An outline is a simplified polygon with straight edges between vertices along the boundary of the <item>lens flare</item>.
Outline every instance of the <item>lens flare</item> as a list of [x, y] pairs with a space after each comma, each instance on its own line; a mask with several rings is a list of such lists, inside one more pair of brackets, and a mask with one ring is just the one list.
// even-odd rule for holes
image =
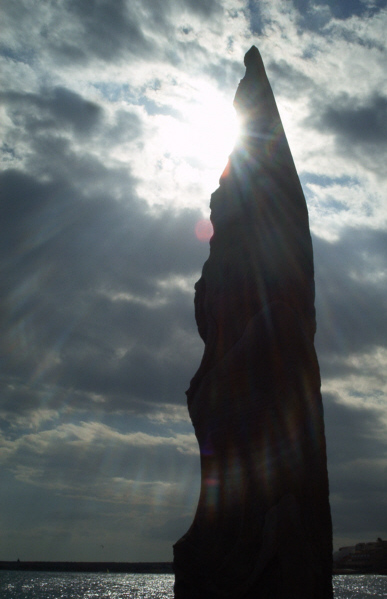
[[195, 227], [195, 233], [198, 240], [202, 242], [206, 242], [210, 240], [213, 234], [213, 227], [211, 221], [208, 219], [203, 219], [198, 221]]

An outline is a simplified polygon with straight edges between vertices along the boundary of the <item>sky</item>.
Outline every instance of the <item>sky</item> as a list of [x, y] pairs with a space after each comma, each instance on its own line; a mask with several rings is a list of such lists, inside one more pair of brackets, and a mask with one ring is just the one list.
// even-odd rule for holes
[[200, 363], [203, 347], [194, 322], [193, 286], [209, 253], [208, 236], [209, 201], [234, 144], [238, 125], [233, 107], [234, 93], [244, 73], [243, 56], [254, 43], [262, 54], [307, 201], [314, 247], [317, 324], [316, 346], [321, 369], [335, 548], [387, 536], [387, 207], [386, 203], [387, 95], [387, 1], [372, 0], [159, 0], [14, 0], [3, 3], [1, 39], [1, 176], [0, 299], [1, 303], [0, 484], [0, 560], [170, 561], [173, 545], [191, 525], [199, 494], [200, 476], [197, 444], [187, 412], [185, 392]]

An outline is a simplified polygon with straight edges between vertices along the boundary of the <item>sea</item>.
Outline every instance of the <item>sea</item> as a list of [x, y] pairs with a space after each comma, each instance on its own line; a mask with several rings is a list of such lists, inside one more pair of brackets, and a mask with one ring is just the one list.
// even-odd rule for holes
[[[170, 574], [65, 573], [64, 573], [0, 571], [0, 599], [173, 599], [173, 588], [174, 576]], [[358, 599], [387, 598], [387, 576], [369, 575], [336, 575], [333, 579], [335, 599]]]

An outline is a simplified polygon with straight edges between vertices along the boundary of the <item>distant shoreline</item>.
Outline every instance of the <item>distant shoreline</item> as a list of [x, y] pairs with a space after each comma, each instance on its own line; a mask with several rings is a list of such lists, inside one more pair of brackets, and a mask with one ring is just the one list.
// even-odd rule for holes
[[84, 562], [30, 561], [18, 561], [0, 561], [0, 570], [27, 571], [66, 572], [89, 572], [122, 573], [136, 573], [173, 574], [172, 562]]
[[[0, 571], [28, 571], [51, 572], [116, 573], [174, 574], [172, 562], [77, 562], [55, 561], [18, 561], [0, 561]], [[349, 575], [370, 574], [387, 575], [387, 571], [378, 571], [347, 569], [333, 569], [333, 575], [338, 575], [342, 574]]]

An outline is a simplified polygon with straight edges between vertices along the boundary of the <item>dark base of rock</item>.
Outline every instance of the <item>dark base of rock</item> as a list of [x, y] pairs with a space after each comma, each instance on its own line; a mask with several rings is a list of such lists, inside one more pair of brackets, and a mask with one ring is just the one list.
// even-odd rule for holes
[[331, 574], [332, 564], [331, 523], [328, 496], [328, 486], [318, 364], [313, 345], [300, 327], [293, 311], [281, 303], [275, 303], [259, 313], [248, 325], [243, 336], [219, 364], [205, 375], [190, 404], [190, 413], [201, 450], [202, 488], [195, 519], [189, 531], [174, 545], [175, 599], [327, 599], [332, 597]]

